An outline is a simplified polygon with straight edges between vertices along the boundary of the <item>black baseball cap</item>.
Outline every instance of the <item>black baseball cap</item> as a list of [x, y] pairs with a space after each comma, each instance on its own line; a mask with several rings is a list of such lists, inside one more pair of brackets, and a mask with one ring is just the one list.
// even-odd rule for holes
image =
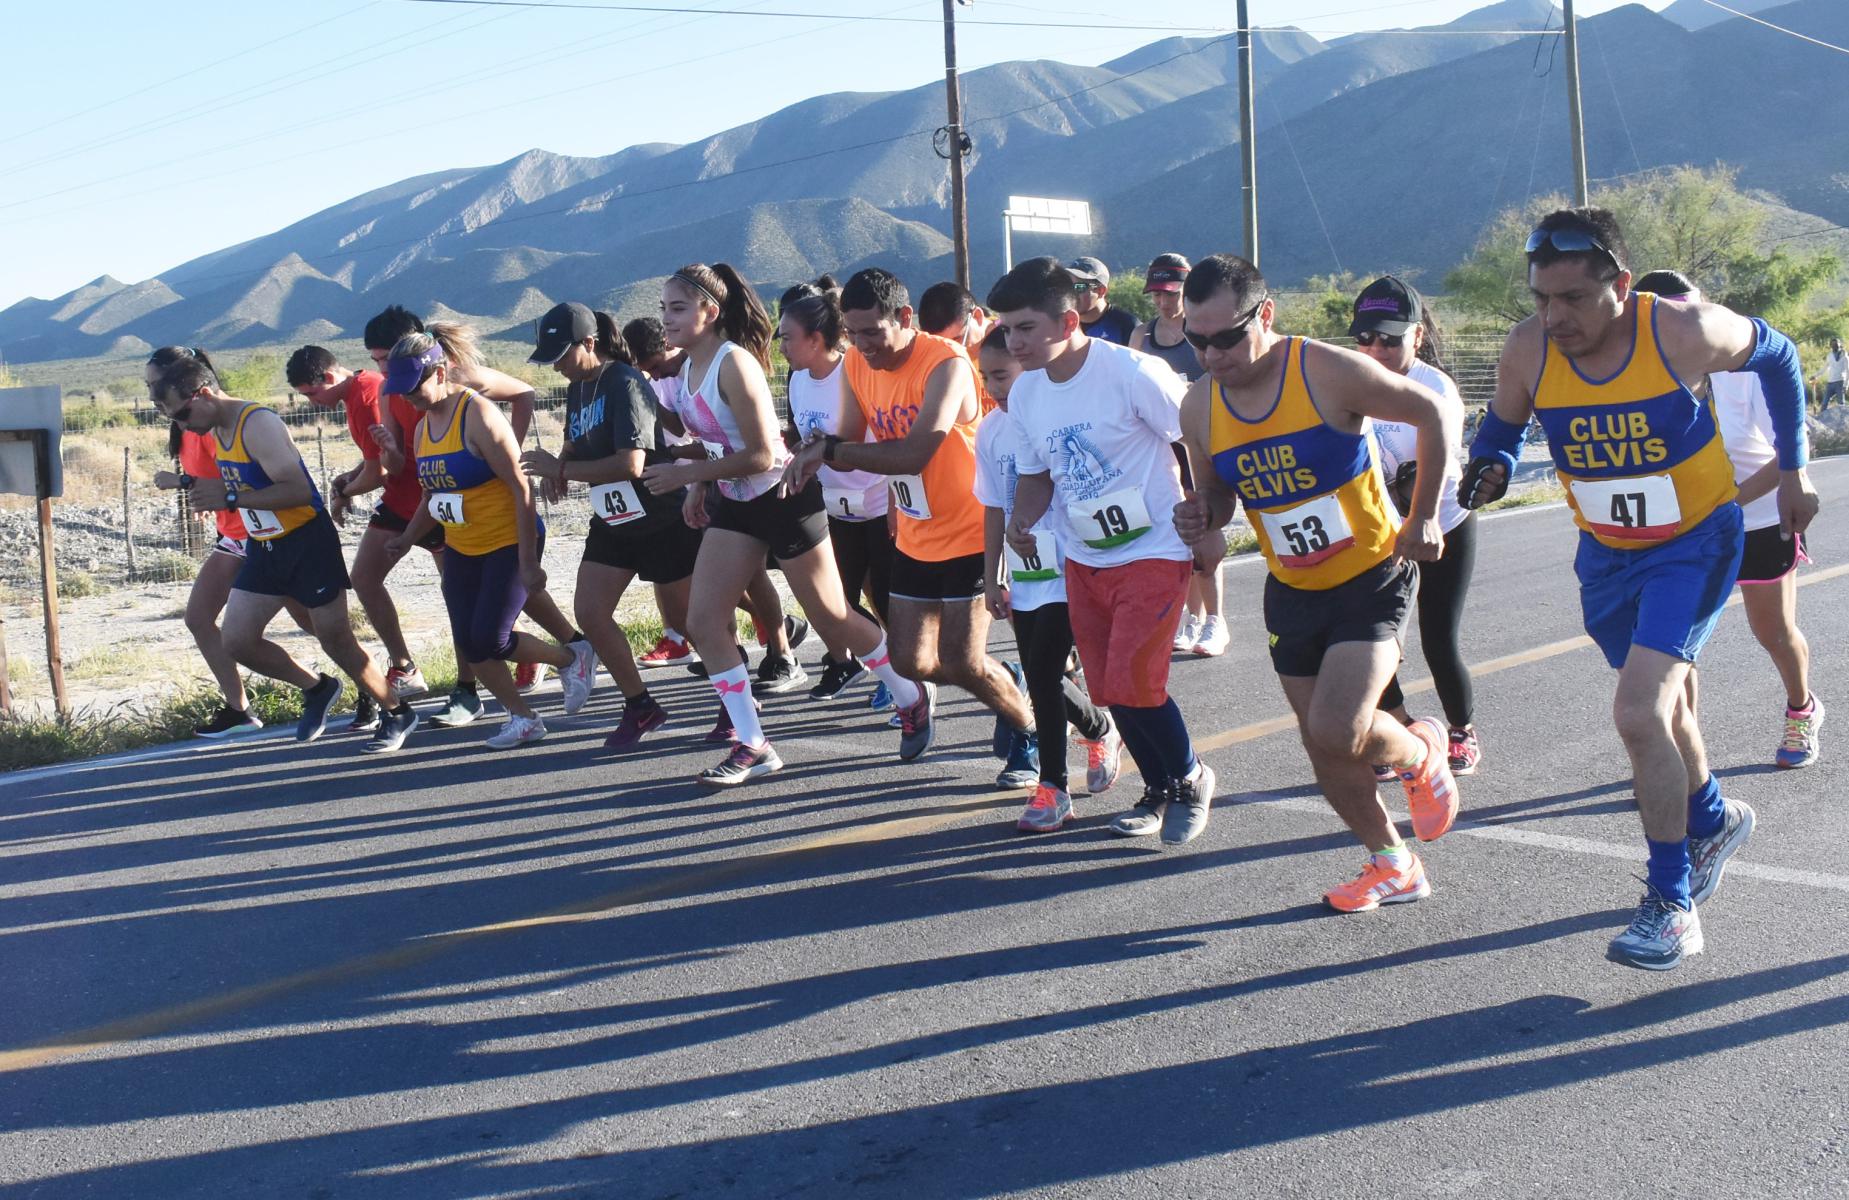
[[1111, 277], [1109, 270], [1100, 259], [1090, 256], [1081, 256], [1065, 264], [1066, 271], [1078, 282], [1092, 286], [1108, 288]]
[[1401, 335], [1422, 322], [1422, 305], [1417, 293], [1398, 278], [1389, 275], [1379, 278], [1364, 288], [1355, 301], [1353, 318], [1347, 333], [1351, 336], [1364, 332], [1376, 332], [1389, 335]]
[[592, 311], [582, 303], [568, 302], [559, 304], [547, 312], [537, 324], [536, 348], [528, 361], [535, 364], [548, 365], [556, 363], [573, 344], [596, 335], [596, 322]]

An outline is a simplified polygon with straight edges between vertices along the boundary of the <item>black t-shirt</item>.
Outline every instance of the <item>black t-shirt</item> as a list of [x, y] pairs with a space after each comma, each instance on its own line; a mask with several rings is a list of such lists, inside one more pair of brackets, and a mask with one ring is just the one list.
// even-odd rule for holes
[[1127, 310], [1114, 305], [1108, 305], [1104, 311], [1094, 322], [1082, 325], [1083, 332], [1088, 336], [1127, 347], [1139, 322], [1135, 316]]
[[[572, 384], [568, 390], [565, 432], [571, 459], [580, 462], [602, 460], [624, 450], [643, 450], [645, 465], [671, 461], [659, 422], [657, 396], [645, 377], [631, 366], [615, 362], [608, 364], [596, 380]], [[614, 532], [629, 534], [656, 531], [669, 522], [680, 522], [685, 489], [663, 496], [652, 495], [639, 481], [631, 481], [631, 488], [616, 488], [599, 496], [600, 485], [593, 485], [593, 521], [602, 521]], [[630, 492], [640, 504], [640, 516], [627, 516], [633, 509]]]

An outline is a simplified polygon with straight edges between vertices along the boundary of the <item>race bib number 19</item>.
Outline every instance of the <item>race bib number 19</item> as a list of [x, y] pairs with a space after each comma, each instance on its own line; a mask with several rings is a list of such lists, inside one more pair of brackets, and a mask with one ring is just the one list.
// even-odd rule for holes
[[1152, 523], [1140, 492], [1134, 489], [1124, 489], [1092, 500], [1068, 506], [1068, 518], [1075, 533], [1086, 545], [1095, 549], [1108, 549], [1124, 545], [1142, 536], [1150, 530]]
[[1571, 482], [1572, 493], [1580, 513], [1595, 534], [1634, 541], [1665, 541], [1675, 536], [1681, 524], [1681, 514], [1673, 479], [1668, 474], [1616, 480], [1575, 480]]
[[644, 514], [643, 506], [633, 481], [625, 480], [593, 486], [591, 490], [592, 511], [608, 526], [621, 526], [641, 518]]
[[1259, 512], [1271, 549], [1281, 566], [1294, 568], [1308, 568], [1353, 545], [1355, 540], [1337, 495], [1330, 493], [1278, 512]]
[[922, 477], [917, 474], [890, 477], [891, 495], [900, 512], [913, 519], [923, 521], [930, 520], [932, 516]]

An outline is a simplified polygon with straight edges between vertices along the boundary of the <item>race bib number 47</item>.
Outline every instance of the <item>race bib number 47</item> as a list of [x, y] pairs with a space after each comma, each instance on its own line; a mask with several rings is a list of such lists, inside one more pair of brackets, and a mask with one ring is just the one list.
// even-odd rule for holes
[[1152, 522], [1140, 492], [1134, 489], [1123, 489], [1089, 501], [1068, 505], [1068, 519], [1075, 533], [1084, 544], [1095, 549], [1109, 549], [1127, 544], [1149, 532]]
[[1572, 495], [1579, 511], [1593, 533], [1612, 538], [1639, 541], [1665, 541], [1675, 536], [1681, 524], [1681, 514], [1673, 479], [1668, 474], [1616, 480], [1575, 480], [1571, 482]]
[[1338, 497], [1331, 493], [1281, 511], [1258, 513], [1278, 564], [1292, 568], [1305, 568], [1313, 566], [1353, 545], [1355, 540]]

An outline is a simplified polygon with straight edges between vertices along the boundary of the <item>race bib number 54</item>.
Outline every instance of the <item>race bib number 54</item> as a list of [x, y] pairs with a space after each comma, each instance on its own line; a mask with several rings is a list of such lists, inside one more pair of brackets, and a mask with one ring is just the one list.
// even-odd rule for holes
[[459, 493], [445, 492], [431, 493], [429, 501], [429, 513], [442, 525], [454, 527], [466, 525], [463, 496]]

